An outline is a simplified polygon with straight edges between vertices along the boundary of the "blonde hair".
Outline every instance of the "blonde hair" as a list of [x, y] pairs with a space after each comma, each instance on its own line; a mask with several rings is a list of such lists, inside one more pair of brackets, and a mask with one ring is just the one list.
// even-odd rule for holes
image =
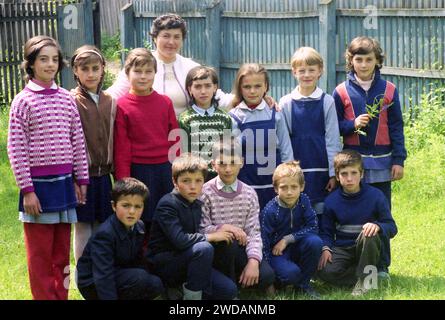
[[208, 165], [206, 161], [201, 158], [190, 153], [183, 153], [173, 161], [172, 166], [172, 176], [175, 183], [176, 183], [180, 175], [187, 173], [194, 173], [198, 171], [202, 173], [204, 179], [207, 177]]
[[274, 187], [278, 187], [279, 181], [281, 179], [285, 177], [293, 177], [297, 178], [298, 183], [302, 188], [305, 184], [304, 175], [302, 169], [301, 169], [299, 161], [288, 161], [290, 162], [283, 163], [278, 166], [277, 167], [274, 172], [272, 178]]
[[311, 66], [314, 65], [318, 65], [322, 70], [323, 68], [323, 59], [321, 56], [314, 48], [310, 47], [300, 47], [300, 48], [296, 50], [291, 59], [291, 65], [293, 69], [294, 69], [304, 64]]
[[372, 52], [375, 54], [377, 61], [376, 69], [381, 69], [385, 58], [383, 51], [379, 42], [375, 39], [364, 36], [360, 36], [362, 37], [357, 37], [352, 40], [347, 49], [345, 53], [346, 67], [347, 71], [354, 71], [352, 61], [353, 57], [357, 54], [366, 55]]
[[233, 88], [234, 98], [232, 102], [232, 107], [234, 107], [240, 103], [243, 99], [241, 92], [241, 87], [242, 81], [245, 76], [256, 74], [264, 75], [265, 82], [266, 86], [266, 92], [269, 91], [269, 87], [270, 85], [268, 73], [264, 67], [256, 63], [246, 63], [241, 66], [237, 73], [236, 78], [234, 82]]
[[157, 70], [157, 63], [155, 58], [151, 52], [147, 49], [143, 48], [138, 48], [131, 50], [128, 55], [125, 62], [124, 69], [127, 76], [128, 76], [131, 68], [136, 67], [153, 64], [154, 68], [156, 74]]

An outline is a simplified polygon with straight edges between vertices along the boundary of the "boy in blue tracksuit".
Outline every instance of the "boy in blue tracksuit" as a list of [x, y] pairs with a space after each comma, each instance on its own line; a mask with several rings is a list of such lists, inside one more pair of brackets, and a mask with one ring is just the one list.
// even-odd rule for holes
[[377, 266], [380, 256], [382, 238], [393, 238], [398, 231], [390, 212], [389, 206], [382, 192], [378, 189], [361, 182], [363, 175], [363, 167], [361, 155], [357, 151], [351, 150], [344, 150], [336, 156], [334, 161], [336, 176], [340, 183], [341, 187], [337, 189], [326, 198], [325, 205], [325, 210], [321, 227], [320, 235], [323, 241], [323, 250], [318, 267], [320, 271], [318, 275], [322, 280], [337, 285], [355, 285], [352, 295], [363, 295], [370, 289], [365, 281], [371, 271], [377, 277]]
[[310, 47], [300, 47], [294, 54], [291, 60], [292, 72], [298, 83], [297, 87], [289, 94], [281, 98], [279, 104], [282, 109], [286, 124], [289, 130], [292, 144], [294, 159], [299, 161], [304, 173], [305, 183], [305, 193], [309, 196], [311, 203], [317, 214], [320, 224], [323, 208], [324, 198], [335, 188], [336, 183], [333, 165], [333, 158], [342, 148], [339, 132], [337, 115], [334, 100], [330, 95], [323, 92], [317, 85], [323, 71], [323, 59], [317, 51]]
[[273, 175], [273, 185], [278, 195], [268, 203], [261, 213], [261, 232], [263, 243], [263, 256], [269, 263], [274, 270], [279, 282], [285, 285], [292, 285], [302, 293], [313, 299], [320, 299], [319, 295], [310, 285], [310, 279], [316, 271], [322, 248], [322, 242], [318, 235], [318, 226], [317, 217], [306, 194], [302, 193], [305, 186], [303, 171], [296, 160], [278, 165]]
[[[391, 181], [401, 179], [403, 175], [403, 167], [407, 154], [404, 143], [403, 120], [397, 89], [394, 84], [381, 78], [380, 73], [384, 57], [380, 44], [374, 39], [366, 37], [359, 37], [352, 40], [346, 51], [346, 63], [349, 71], [346, 81], [337, 86], [333, 93], [337, 110], [340, 133], [344, 139], [344, 149], [352, 149], [358, 151], [363, 156], [364, 176], [364, 181], [381, 190], [387, 199], [391, 209]], [[390, 264], [390, 244], [389, 239], [382, 237], [382, 254], [378, 267], [380, 276], [388, 278], [388, 268]]]

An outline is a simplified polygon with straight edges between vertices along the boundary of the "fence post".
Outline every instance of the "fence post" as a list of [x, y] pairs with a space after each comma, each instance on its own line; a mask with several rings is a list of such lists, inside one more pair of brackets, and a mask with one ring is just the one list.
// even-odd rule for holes
[[[121, 41], [121, 45], [123, 49], [131, 49], [135, 48], [135, 35], [134, 30], [135, 32], [134, 17], [134, 8], [132, 3], [128, 3], [121, 9], [120, 26]], [[126, 50], [123, 50], [121, 53], [122, 64], [124, 64], [126, 56]]]
[[328, 93], [331, 94], [335, 88], [336, 84], [336, 0], [319, 0], [319, 4], [318, 8], [319, 14], [319, 43], [320, 53], [324, 61], [324, 71], [319, 83], [320, 87]]
[[221, 22], [221, 14], [223, 7], [221, 0], [218, 0], [213, 2], [211, 7], [207, 7], [206, 10], [206, 64], [215, 68], [218, 75], [219, 73], [220, 64], [221, 36], [220, 28]]
[[87, 44], [94, 45], [94, 32], [93, 11], [93, 7], [92, 0], [84, 0], [83, 6], [84, 26], [84, 39], [85, 43], [83, 44]]

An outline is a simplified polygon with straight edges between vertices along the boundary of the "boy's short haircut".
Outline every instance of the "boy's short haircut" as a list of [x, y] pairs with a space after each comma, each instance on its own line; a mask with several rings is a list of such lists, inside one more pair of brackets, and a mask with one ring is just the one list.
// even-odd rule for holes
[[273, 174], [272, 181], [273, 179], [273, 185], [275, 188], [278, 187], [279, 182], [281, 178], [288, 177], [296, 177], [300, 186], [304, 186], [305, 185], [304, 174], [300, 165], [299, 161], [290, 161], [281, 164], [276, 168]]
[[376, 69], [381, 69], [385, 58], [383, 51], [380, 44], [376, 39], [364, 36], [354, 38], [348, 46], [345, 53], [346, 65], [346, 69], [349, 71], [354, 71], [352, 63], [353, 56], [357, 54], [366, 55], [374, 51], [377, 61]]
[[173, 161], [172, 166], [172, 176], [174, 181], [177, 182], [179, 176], [185, 173], [194, 173], [198, 171], [202, 173], [204, 180], [207, 176], [208, 170], [208, 164], [201, 158], [190, 153], [183, 153]]
[[157, 72], [157, 63], [156, 59], [153, 55], [148, 49], [142, 48], [137, 48], [132, 50], [131, 50], [128, 55], [125, 62], [124, 69], [127, 76], [129, 75], [130, 69], [134, 67], [138, 67], [152, 64], [154, 67], [155, 72]]
[[293, 69], [294, 69], [304, 64], [311, 66], [316, 65], [318, 65], [322, 70], [324, 65], [322, 56], [313, 48], [311, 47], [300, 47], [300, 48], [296, 50], [291, 59], [291, 65]]
[[218, 141], [213, 144], [212, 149], [212, 160], [216, 161], [222, 158], [224, 159], [229, 158], [238, 158], [241, 164], [243, 163], [242, 148], [239, 142], [233, 136], [229, 138], [222, 138]]
[[360, 172], [363, 172], [364, 168], [363, 167], [362, 156], [357, 151], [349, 149], [345, 149], [338, 153], [334, 158], [334, 163], [335, 175], [338, 176], [340, 170], [346, 167], [351, 166], [359, 166]]
[[120, 180], [116, 181], [112, 190], [111, 195], [112, 200], [115, 204], [119, 201], [120, 197], [129, 195], [134, 196], [132, 195], [137, 195], [141, 196], [145, 200], [149, 195], [149, 191], [146, 185], [142, 182], [134, 178], [127, 177]]

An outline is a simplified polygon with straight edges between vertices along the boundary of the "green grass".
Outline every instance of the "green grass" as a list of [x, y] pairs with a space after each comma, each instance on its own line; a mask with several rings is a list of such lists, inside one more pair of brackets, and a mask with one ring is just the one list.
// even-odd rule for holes
[[[391, 274], [392, 280], [389, 285], [384, 286], [359, 299], [445, 299], [445, 264], [442, 260], [445, 256], [445, 146], [445, 138], [441, 135], [427, 135], [426, 147], [415, 151], [415, 139], [407, 139], [408, 143], [409, 157], [405, 165], [405, 178], [399, 182], [394, 183], [393, 194], [393, 214], [398, 226], [399, 233], [392, 241], [392, 259]], [[18, 221], [17, 205], [18, 193], [14, 178], [11, 172], [6, 154], [7, 114], [4, 109], [0, 114], [0, 243], [0, 299], [31, 299], [28, 281], [26, 258], [24, 246], [22, 223]], [[338, 289], [316, 282], [315, 286], [325, 299], [334, 300], [352, 299], [350, 293], [351, 289]], [[292, 292], [281, 291], [273, 298], [278, 299], [303, 299]], [[72, 283], [72, 290], [70, 290], [70, 299], [82, 299]], [[247, 292], [240, 297], [245, 298], [261, 298], [261, 296]], [[416, 134], [414, 130], [407, 130], [407, 135]]]

